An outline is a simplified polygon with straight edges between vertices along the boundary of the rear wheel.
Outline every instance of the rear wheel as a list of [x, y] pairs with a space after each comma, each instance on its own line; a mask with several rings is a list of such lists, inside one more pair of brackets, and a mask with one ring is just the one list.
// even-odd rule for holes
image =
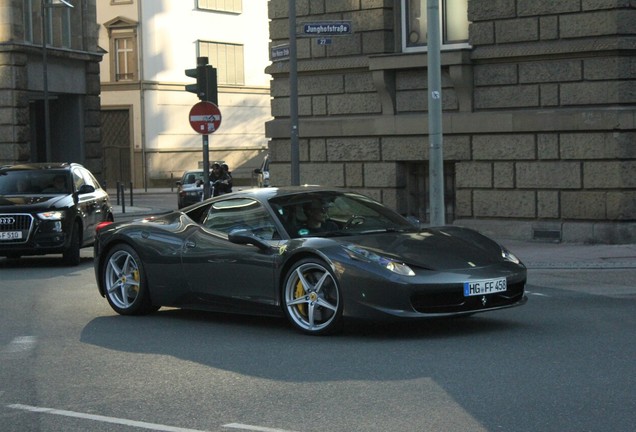
[[342, 329], [342, 314], [343, 308], [340, 288], [335, 276], [323, 261], [316, 259], [306, 259], [300, 261], [292, 267], [286, 277], [283, 292], [284, 310], [289, 320], [297, 329], [306, 334], [319, 335], [335, 333]]
[[78, 223], [74, 223], [71, 232], [71, 237], [69, 245], [67, 249], [63, 253], [63, 262], [67, 265], [72, 266], [76, 266], [80, 264], [80, 231]]
[[107, 299], [111, 307], [118, 313], [124, 315], [138, 315], [147, 314], [155, 311], [160, 308], [152, 305], [142, 262], [139, 256], [133, 248], [125, 244], [120, 244], [112, 248], [107, 256], [102, 269], [102, 283], [105, 290]]

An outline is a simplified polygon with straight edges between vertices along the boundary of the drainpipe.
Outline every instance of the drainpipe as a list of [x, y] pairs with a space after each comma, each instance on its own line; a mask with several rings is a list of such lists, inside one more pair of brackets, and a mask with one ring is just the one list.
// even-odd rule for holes
[[142, 166], [143, 186], [146, 193], [148, 189], [147, 156], [146, 147], [145, 113], [145, 110], [144, 67], [143, 19], [142, 2], [138, 1], [138, 35], [139, 57], [138, 55], [139, 67], [140, 109], [140, 123], [141, 135], [142, 157]]

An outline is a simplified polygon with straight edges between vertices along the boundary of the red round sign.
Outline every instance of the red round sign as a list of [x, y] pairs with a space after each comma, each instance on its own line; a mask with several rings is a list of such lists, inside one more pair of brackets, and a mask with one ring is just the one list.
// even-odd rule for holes
[[211, 102], [201, 101], [192, 107], [189, 114], [189, 121], [191, 126], [197, 133], [205, 135], [213, 133], [220, 127], [222, 117], [218, 106]]

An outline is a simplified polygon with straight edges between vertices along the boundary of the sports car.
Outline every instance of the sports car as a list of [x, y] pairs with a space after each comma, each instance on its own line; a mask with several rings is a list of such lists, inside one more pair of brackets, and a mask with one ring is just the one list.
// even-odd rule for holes
[[369, 197], [342, 189], [298, 186], [294, 187], [249, 189], [209, 199], [170, 213], [126, 222], [100, 224], [96, 235], [94, 267], [99, 292], [118, 314], [139, 315], [155, 312], [163, 306], [247, 314], [285, 316], [294, 327], [303, 333], [317, 335], [341, 331], [346, 317], [369, 319], [414, 319], [467, 315], [522, 305], [528, 300], [524, 293], [527, 274], [525, 266], [507, 249], [476, 231], [455, 226], [422, 227]]

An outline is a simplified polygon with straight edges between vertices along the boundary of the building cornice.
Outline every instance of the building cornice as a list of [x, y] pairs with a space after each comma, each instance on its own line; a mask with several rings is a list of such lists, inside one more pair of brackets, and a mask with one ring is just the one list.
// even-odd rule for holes
[[[86, 61], [100, 61], [105, 53], [99, 52], [95, 52], [83, 51], [47, 46], [47, 56], [62, 57], [75, 60]], [[42, 54], [42, 47], [35, 45], [11, 42], [12, 43], [0, 43], [0, 52], [19, 52], [27, 54], [40, 55]]]

